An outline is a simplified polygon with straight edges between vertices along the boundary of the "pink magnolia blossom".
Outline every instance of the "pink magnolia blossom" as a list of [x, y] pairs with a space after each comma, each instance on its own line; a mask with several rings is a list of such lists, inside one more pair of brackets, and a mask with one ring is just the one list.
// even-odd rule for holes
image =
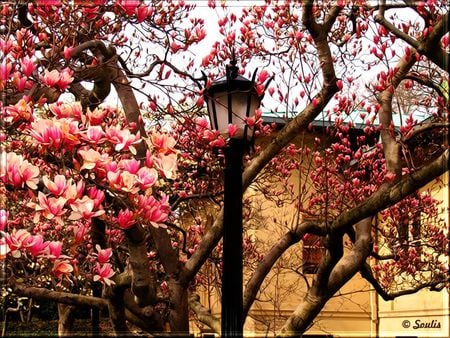
[[160, 154], [158, 158], [155, 159], [155, 164], [158, 169], [162, 172], [167, 179], [172, 179], [175, 177], [177, 170], [177, 155], [173, 153], [172, 154], [166, 155]]
[[140, 195], [138, 198], [138, 206], [142, 211], [144, 218], [148, 221], [155, 227], [166, 227], [164, 223], [167, 221], [170, 210], [170, 206], [168, 202], [168, 195], [162, 194], [161, 200], [157, 200], [154, 196], [144, 196]]
[[93, 279], [95, 281], [99, 281], [109, 286], [113, 284], [115, 283], [109, 278], [114, 277], [115, 273], [110, 263], [99, 264], [101, 263], [96, 263], [95, 272]]
[[54, 178], [54, 182], [50, 180], [46, 174], [43, 178], [43, 182], [46, 187], [52, 194], [56, 196], [60, 196], [64, 194], [66, 190], [71, 183], [72, 179], [70, 179], [67, 181], [65, 176], [63, 175], [56, 175]]
[[6, 233], [5, 236], [5, 241], [9, 248], [9, 250], [14, 258], [18, 258], [21, 257], [21, 252], [19, 251], [27, 246], [27, 240], [31, 235], [27, 230], [23, 229], [13, 229], [13, 230], [10, 234]]
[[68, 60], [71, 58], [72, 54], [74, 48], [70, 46], [70, 47], [65, 46], [64, 49], [63, 54], [65, 59]]
[[0, 89], [3, 89], [5, 86], [6, 81], [10, 78], [10, 74], [12, 69], [12, 64], [9, 59], [5, 58], [4, 57], [0, 65]]
[[140, 184], [140, 189], [145, 190], [152, 187], [156, 182], [158, 178], [158, 174], [156, 170], [152, 168], [143, 167], [142, 166], [137, 173], [136, 177], [136, 181]]
[[25, 77], [23, 75], [21, 72], [14, 72], [12, 79], [13, 79], [13, 82], [18, 91], [19, 92], [23, 92], [27, 89], [30, 89], [32, 86], [32, 82], [30, 81]]
[[29, 188], [33, 189], [37, 189], [37, 184], [39, 180], [39, 168], [31, 164], [27, 161], [25, 161], [27, 160], [23, 161], [20, 167], [20, 172], [22, 180]]
[[7, 153], [2, 152], [0, 155], [0, 178], [6, 185], [11, 185], [15, 188], [23, 188], [25, 184], [31, 189], [37, 189], [37, 184], [39, 181], [39, 174], [40, 176], [39, 168], [33, 165], [26, 160], [24, 160], [22, 155], [18, 155], [13, 152]]
[[72, 118], [78, 120], [80, 120], [82, 116], [82, 107], [80, 102], [79, 101], [70, 103], [66, 103], [58, 101], [58, 102], [49, 105], [49, 108], [52, 113], [59, 119], [64, 118]]
[[140, 162], [134, 159], [126, 159], [128, 160], [123, 160], [119, 162], [119, 167], [127, 171], [132, 174], [136, 174], [138, 171], [140, 167]]
[[176, 140], [171, 136], [166, 133], [162, 133], [156, 131], [152, 133], [151, 138], [151, 142], [153, 146], [157, 148], [158, 152], [162, 153], [163, 154], [168, 154], [174, 152], [175, 150], [174, 148], [176, 144]]
[[145, 4], [141, 4], [136, 8], [136, 12], [137, 20], [139, 22], [145, 21], [144, 20], [153, 13], [153, 8], [143, 5]]
[[122, 186], [121, 173], [118, 171], [108, 171], [107, 174], [107, 178], [109, 182], [109, 185], [112, 187], [120, 190], [121, 186]]
[[66, 90], [71, 82], [73, 81], [73, 77], [72, 76], [73, 72], [69, 68], [65, 68], [60, 73], [59, 71], [55, 69], [51, 71], [46, 70], [45, 69], [44, 74], [41, 78], [42, 83], [49, 87], [52, 87], [60, 89], [62, 91]]
[[210, 147], [217, 148], [222, 148], [226, 146], [226, 140], [222, 137], [218, 137], [218, 138], [214, 140], [209, 143]]
[[236, 134], [238, 130], [238, 126], [234, 124], [229, 124], [228, 127], [228, 133], [231, 138], [233, 138]]
[[124, 230], [127, 229], [131, 228], [135, 223], [134, 215], [133, 212], [128, 209], [124, 210], [120, 210], [118, 214], [117, 220], [120, 228]]
[[61, 257], [63, 258], [67, 256], [61, 256], [63, 243], [60, 241], [52, 241], [48, 243], [46, 253], [47, 258], [52, 259], [57, 259]]
[[115, 127], [110, 128], [106, 129], [106, 136], [108, 140], [115, 145], [115, 151], [129, 150], [132, 154], [136, 155], [136, 150], [133, 146], [141, 142], [140, 135], [139, 131], [136, 135], [131, 133], [129, 129], [119, 129]]
[[10, 152], [11, 153], [1, 152], [0, 169], [0, 177], [3, 182], [7, 184], [11, 185], [16, 188], [18, 187], [22, 187], [23, 185], [22, 179], [20, 171], [20, 165], [23, 160], [23, 158], [19, 155], [14, 154], [16, 153]]
[[63, 197], [67, 200], [67, 204], [69, 205], [82, 196], [84, 191], [85, 186], [84, 181], [80, 180], [76, 184], [72, 184], [72, 180], [70, 180], [70, 184], [68, 184], [64, 194]]
[[102, 264], [110, 262], [109, 261], [109, 260], [112, 256], [112, 248], [110, 248], [102, 249], [98, 243], [95, 247], [97, 251], [97, 255], [96, 253], [98, 263]]
[[102, 166], [109, 162], [110, 160], [108, 154], [101, 154], [95, 150], [93, 149], [89, 149], [87, 150], [79, 150], [79, 153], [83, 160], [83, 164], [80, 170], [87, 169], [93, 169], [97, 167], [98, 166]]
[[258, 81], [261, 85], [262, 84], [268, 79], [270, 75], [268, 71], [267, 70], [263, 70], [259, 73], [258, 77]]
[[94, 201], [87, 196], [83, 196], [83, 198], [75, 200], [70, 206], [73, 210], [69, 218], [71, 220], [78, 220], [82, 218], [86, 220], [103, 215], [105, 212], [104, 210], [100, 210], [94, 211]]
[[73, 72], [71, 69], [67, 68], [64, 68], [60, 74], [60, 77], [58, 83], [57, 82], [57, 87], [62, 91], [66, 90], [69, 86], [71, 82], [72, 84], [73, 79], [72, 74], [73, 76]]
[[108, 171], [107, 176], [110, 186], [115, 189], [120, 190], [131, 193], [137, 193], [139, 190], [138, 183], [135, 175], [130, 173], [126, 171], [120, 172], [121, 171], [116, 172]]
[[62, 147], [72, 147], [75, 145], [79, 144], [79, 134], [78, 123], [75, 121], [64, 119], [53, 120], [47, 119], [43, 119], [32, 123], [32, 128], [30, 131], [31, 136], [38, 142], [43, 145], [50, 146], [58, 149]]
[[94, 185], [94, 187], [89, 188], [88, 192], [88, 196], [94, 201], [94, 209], [98, 209], [101, 205], [102, 203], [105, 199], [105, 195], [104, 191], [97, 189]]
[[96, 125], [100, 125], [103, 121], [106, 116], [107, 112], [105, 109], [99, 108], [95, 108], [92, 112], [89, 108], [86, 114], [86, 118], [90, 125], [92, 126]]
[[132, 16], [135, 12], [140, 4], [140, 1], [136, 0], [120, 0], [119, 2], [118, 0], [118, 5], [123, 9], [128, 16]]
[[34, 61], [27, 56], [22, 59], [21, 60], [21, 70], [25, 77], [30, 77], [33, 73], [36, 67], [36, 65]]
[[197, 117], [195, 121], [196, 125], [198, 130], [203, 130], [209, 128], [209, 123], [207, 118], [203, 117]]
[[48, 71], [47, 68], [44, 72], [44, 76], [41, 77], [41, 80], [46, 86], [51, 87], [55, 87], [58, 82], [60, 77], [60, 73], [56, 70]]
[[7, 210], [1, 209], [0, 210], [0, 231], [3, 231], [6, 227], [8, 220], [8, 214], [9, 214]]
[[100, 144], [106, 141], [105, 133], [104, 132], [101, 126], [91, 126], [83, 133], [82, 137], [88, 142], [94, 144]]
[[35, 209], [36, 213], [34, 217], [34, 221], [36, 224], [39, 220], [41, 214], [47, 219], [56, 221], [62, 225], [63, 223], [61, 216], [65, 214], [68, 211], [64, 208], [65, 202], [66, 204], [66, 199], [62, 197], [56, 198], [52, 197], [48, 198], [44, 193], [40, 192], [38, 194], [38, 203], [32, 202], [28, 202], [27, 206]]
[[33, 110], [27, 98], [21, 98], [15, 105], [6, 107], [6, 112], [5, 121], [9, 123], [13, 123], [22, 120], [29, 122], [32, 122], [34, 119], [33, 114]]
[[46, 253], [46, 250], [48, 246], [49, 242], [44, 242], [43, 236], [39, 235], [34, 235], [31, 243], [28, 247], [27, 249], [31, 254], [32, 256], [37, 257]]
[[85, 240], [85, 236], [88, 232], [88, 227], [83, 224], [79, 225], [81, 226], [76, 227], [73, 229], [74, 233], [74, 239], [75, 243], [81, 243]]
[[60, 279], [68, 276], [72, 273], [74, 269], [70, 262], [66, 260], [56, 260], [53, 267], [52, 272], [55, 276], [55, 277], [60, 278]]

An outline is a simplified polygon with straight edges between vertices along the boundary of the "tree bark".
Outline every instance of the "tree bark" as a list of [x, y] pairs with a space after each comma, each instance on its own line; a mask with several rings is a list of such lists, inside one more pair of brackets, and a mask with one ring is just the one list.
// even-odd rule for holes
[[[288, 319], [282, 328], [279, 337], [300, 337], [308, 328], [330, 298], [359, 271], [364, 264], [371, 251], [372, 245], [371, 230], [372, 218], [370, 217], [358, 222], [355, 226], [356, 240], [351, 251], [336, 263], [333, 259], [320, 263], [327, 266], [323, 269], [328, 276], [329, 267], [332, 267], [328, 278], [321, 278], [320, 271], [314, 280], [312, 286], [308, 291], [303, 301]], [[325, 285], [322, 280], [327, 280]], [[344, 239], [340, 237], [341, 242]]]
[[75, 306], [58, 303], [58, 336], [60, 337], [69, 336], [74, 334], [73, 330], [74, 316], [74, 312], [77, 308]]

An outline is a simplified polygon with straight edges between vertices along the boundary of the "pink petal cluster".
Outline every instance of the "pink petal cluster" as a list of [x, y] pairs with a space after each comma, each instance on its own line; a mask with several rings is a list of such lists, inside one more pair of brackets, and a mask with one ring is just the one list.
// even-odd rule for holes
[[83, 160], [83, 164], [80, 169], [80, 171], [84, 169], [91, 169], [104, 167], [111, 161], [108, 154], [101, 154], [97, 151], [93, 149], [90, 149], [86, 150], [82, 149], [78, 151]]
[[61, 279], [68, 276], [73, 272], [74, 268], [71, 263], [67, 260], [56, 260], [53, 267], [52, 272], [56, 277]]
[[144, 196], [140, 195], [138, 198], [138, 205], [143, 216], [145, 220], [146, 220], [155, 227], [166, 227], [164, 223], [167, 221], [170, 210], [170, 206], [168, 200], [168, 196], [162, 193], [161, 199], [157, 200], [154, 196]]
[[57, 175], [55, 176], [53, 182], [46, 174], [43, 178], [43, 182], [46, 187], [52, 194], [56, 196], [60, 196], [64, 194], [67, 189], [70, 184], [71, 186], [72, 178], [67, 181], [65, 176], [63, 175]]
[[154, 160], [155, 166], [163, 173], [164, 177], [168, 179], [174, 179], [177, 171], [177, 155], [173, 153], [167, 155], [161, 154], [156, 158]]
[[63, 223], [61, 216], [65, 214], [67, 211], [64, 207], [67, 200], [63, 197], [57, 197], [59, 198], [51, 197], [47, 197], [44, 193], [40, 192], [38, 194], [38, 203], [32, 202], [28, 202], [27, 206], [35, 210], [34, 222], [37, 223], [39, 220], [41, 215], [50, 220], [55, 220], [58, 224], [62, 225]]
[[77, 120], [81, 120], [82, 114], [83, 114], [82, 109], [81, 103], [79, 101], [70, 103], [66, 103], [58, 101], [58, 102], [49, 105], [49, 108], [52, 113], [59, 119], [64, 118], [71, 118]]
[[109, 286], [113, 284], [115, 283], [110, 278], [114, 276], [115, 275], [115, 271], [113, 269], [112, 265], [109, 263], [99, 264], [101, 263], [97, 262], [94, 271], [94, 275], [93, 280], [95, 281], [99, 281]]
[[101, 264], [108, 263], [110, 258], [112, 257], [112, 248], [110, 248], [102, 249], [98, 244], [94, 247], [96, 248], [97, 254], [93, 254], [97, 256], [97, 262]]
[[108, 140], [115, 145], [115, 150], [118, 151], [123, 151], [121, 150], [129, 151], [133, 154], [136, 154], [136, 149], [133, 147], [141, 141], [139, 132], [135, 135], [131, 133], [129, 129], [120, 129], [115, 127], [111, 127], [106, 129], [106, 136]]
[[0, 231], [3, 231], [6, 227], [8, 220], [8, 214], [9, 214], [7, 210], [1, 209], [0, 210]]
[[89, 109], [87, 110], [86, 117], [87, 122], [92, 126], [96, 125], [100, 125], [104, 120], [104, 119], [107, 114], [107, 110], [100, 108], [96, 108], [92, 111]]
[[104, 132], [101, 126], [91, 126], [82, 134], [82, 138], [88, 142], [92, 144], [96, 144], [97, 145], [102, 143], [106, 141], [105, 133]]
[[151, 135], [151, 141], [152, 145], [156, 148], [158, 152], [163, 154], [167, 154], [171, 153], [176, 151], [175, 150], [176, 140], [171, 136], [166, 133], [162, 133], [157, 131], [153, 131]]
[[22, 155], [18, 155], [13, 152], [6, 153], [2, 152], [0, 155], [0, 179], [4, 184], [12, 186], [14, 188], [22, 188], [26, 185], [29, 189], [37, 189], [37, 184], [39, 181], [39, 176], [40, 172], [38, 167], [33, 165], [24, 159]]
[[57, 88], [62, 91], [66, 90], [69, 86], [73, 80], [73, 76], [72, 78], [73, 72], [69, 68], [65, 68], [60, 72], [55, 69], [51, 71], [45, 70], [44, 72], [44, 76], [41, 76], [42, 83], [49, 87]]
[[85, 195], [82, 198], [75, 201], [70, 205], [72, 212], [68, 219], [73, 220], [77, 220], [81, 219], [88, 220], [94, 217], [97, 217], [102, 215], [106, 212], [102, 209], [98, 210], [95, 210], [95, 205], [94, 200], [89, 197]]
[[13, 258], [18, 258], [22, 255], [21, 251], [28, 252], [34, 257], [43, 256], [46, 254], [48, 245], [50, 243], [44, 241], [43, 237], [39, 234], [35, 235], [30, 234], [27, 230], [23, 229], [13, 229], [12, 233], [4, 233], [4, 241], [3, 245], [7, 246], [1, 250], [6, 254], [10, 252]]
[[107, 178], [110, 186], [116, 189], [131, 193], [136, 193], [140, 190], [147, 190], [157, 183], [158, 175], [157, 171], [153, 168], [145, 167], [147, 166], [140, 167], [141, 165], [139, 161], [132, 159], [128, 160], [122, 160], [117, 164], [112, 162], [104, 168], [107, 170]]
[[118, 214], [117, 221], [120, 228], [124, 230], [131, 228], [136, 222], [134, 213], [132, 212], [128, 209], [124, 210], [120, 210]]
[[6, 107], [5, 112], [6, 112], [5, 121], [9, 123], [14, 123], [22, 120], [25, 121], [30, 122], [34, 121], [33, 110], [29, 103], [28, 99], [22, 97], [15, 105]]
[[32, 123], [32, 127], [29, 134], [40, 144], [49, 147], [59, 149], [64, 147], [70, 149], [80, 143], [79, 137], [80, 133], [77, 121], [69, 119], [43, 119]]
[[32, 236], [27, 230], [23, 229], [18, 230], [14, 229], [11, 233], [4, 233], [5, 242], [8, 248], [7, 252], [11, 252], [12, 256], [15, 258], [21, 257], [21, 250], [27, 247], [30, 242], [30, 237]]

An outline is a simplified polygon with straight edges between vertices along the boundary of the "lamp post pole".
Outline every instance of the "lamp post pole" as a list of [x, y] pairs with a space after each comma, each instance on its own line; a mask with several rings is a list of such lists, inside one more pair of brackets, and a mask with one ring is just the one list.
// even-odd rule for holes
[[243, 232], [242, 205], [243, 190], [242, 185], [243, 161], [244, 151], [250, 148], [254, 139], [254, 126], [250, 127], [246, 124], [249, 117], [254, 114], [261, 102], [263, 95], [257, 93], [255, 82], [256, 70], [251, 81], [240, 75], [233, 52], [233, 58], [227, 66], [225, 76], [213, 82], [205, 92], [205, 97], [207, 104], [211, 126], [222, 133], [226, 133], [230, 125], [234, 125], [238, 130], [229, 139], [224, 151], [225, 155], [224, 182], [223, 243], [222, 272], [222, 316], [221, 329], [223, 338], [243, 338], [243, 250], [242, 246]]
[[244, 149], [244, 139], [231, 138], [228, 145], [225, 149], [224, 190], [223, 249], [223, 256], [222, 299], [222, 338], [243, 337], [243, 260], [242, 235], [243, 231], [242, 208], [242, 199], [243, 195], [242, 182], [242, 164]]

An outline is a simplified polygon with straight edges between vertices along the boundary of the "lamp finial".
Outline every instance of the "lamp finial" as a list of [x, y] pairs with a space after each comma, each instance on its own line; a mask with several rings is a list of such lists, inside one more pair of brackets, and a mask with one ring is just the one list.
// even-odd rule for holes
[[226, 76], [228, 80], [232, 80], [236, 78], [238, 75], [238, 67], [236, 66], [237, 62], [234, 48], [232, 48], [231, 51], [231, 58], [230, 62], [226, 67]]

